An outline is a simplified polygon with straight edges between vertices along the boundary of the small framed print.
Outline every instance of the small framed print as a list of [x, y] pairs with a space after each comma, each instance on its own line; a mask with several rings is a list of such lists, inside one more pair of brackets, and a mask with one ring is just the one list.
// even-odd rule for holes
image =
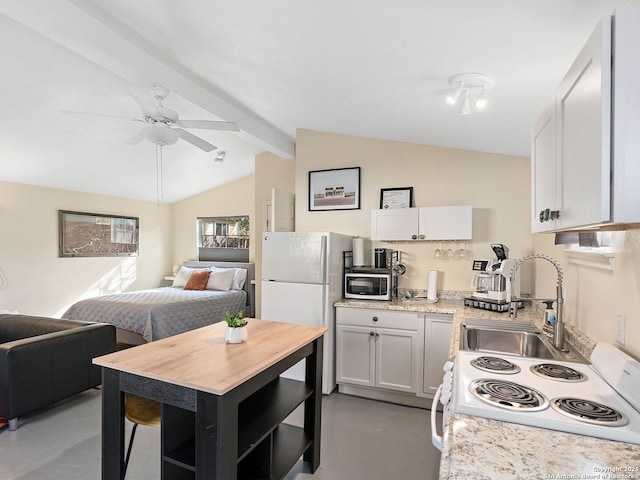
[[386, 209], [409, 208], [413, 206], [413, 187], [400, 187], [396, 188], [382, 188], [380, 194], [380, 209]]

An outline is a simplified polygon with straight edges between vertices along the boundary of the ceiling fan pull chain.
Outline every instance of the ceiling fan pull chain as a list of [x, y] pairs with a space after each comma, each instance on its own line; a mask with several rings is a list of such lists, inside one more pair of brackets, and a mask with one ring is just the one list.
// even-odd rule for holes
[[164, 198], [163, 185], [163, 172], [162, 149], [162, 144], [156, 144], [156, 149], [157, 171], [157, 183], [156, 187], [157, 193], [157, 205], [159, 206], [160, 202], [160, 198]]

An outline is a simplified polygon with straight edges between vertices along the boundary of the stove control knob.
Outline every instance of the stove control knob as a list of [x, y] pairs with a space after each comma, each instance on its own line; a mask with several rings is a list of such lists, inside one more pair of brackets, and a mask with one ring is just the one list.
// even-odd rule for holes
[[451, 392], [449, 391], [442, 391], [440, 398], [442, 405], [446, 406], [449, 402], [451, 398]]
[[450, 360], [446, 362], [443, 367], [443, 371], [448, 372], [450, 372], [453, 368], [454, 362]]

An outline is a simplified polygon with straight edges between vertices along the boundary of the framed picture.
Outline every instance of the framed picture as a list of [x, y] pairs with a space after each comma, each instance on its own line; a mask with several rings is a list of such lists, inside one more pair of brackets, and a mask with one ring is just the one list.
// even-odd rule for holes
[[59, 257], [90, 257], [113, 256], [138, 256], [139, 221], [138, 217], [128, 217], [112, 215], [77, 212], [59, 210]]
[[327, 170], [309, 171], [309, 211], [336, 210], [360, 209], [360, 167], [347, 168]]
[[413, 206], [413, 187], [400, 187], [396, 188], [385, 188], [381, 189], [380, 198], [380, 209], [409, 208]]

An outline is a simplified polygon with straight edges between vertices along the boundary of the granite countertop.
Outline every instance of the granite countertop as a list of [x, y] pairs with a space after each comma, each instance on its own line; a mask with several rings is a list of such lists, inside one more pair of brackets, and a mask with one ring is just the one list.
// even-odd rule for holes
[[[587, 479], [619, 479], [640, 480], [640, 445], [613, 441], [465, 415], [453, 414], [448, 419], [443, 430], [443, 449], [440, 468], [440, 480], [501, 480], [562, 479], [566, 478]], [[450, 353], [452, 357], [458, 352], [460, 323], [466, 318], [476, 318], [509, 320], [508, 314], [465, 307], [459, 297], [453, 296], [433, 304], [419, 299], [404, 300], [398, 299], [388, 302], [342, 299], [334, 306], [451, 314], [454, 316]], [[595, 345], [593, 341], [570, 324], [566, 323], [566, 340], [588, 359]], [[518, 313], [518, 320], [529, 320], [542, 327], [542, 309], [527, 307]]]

